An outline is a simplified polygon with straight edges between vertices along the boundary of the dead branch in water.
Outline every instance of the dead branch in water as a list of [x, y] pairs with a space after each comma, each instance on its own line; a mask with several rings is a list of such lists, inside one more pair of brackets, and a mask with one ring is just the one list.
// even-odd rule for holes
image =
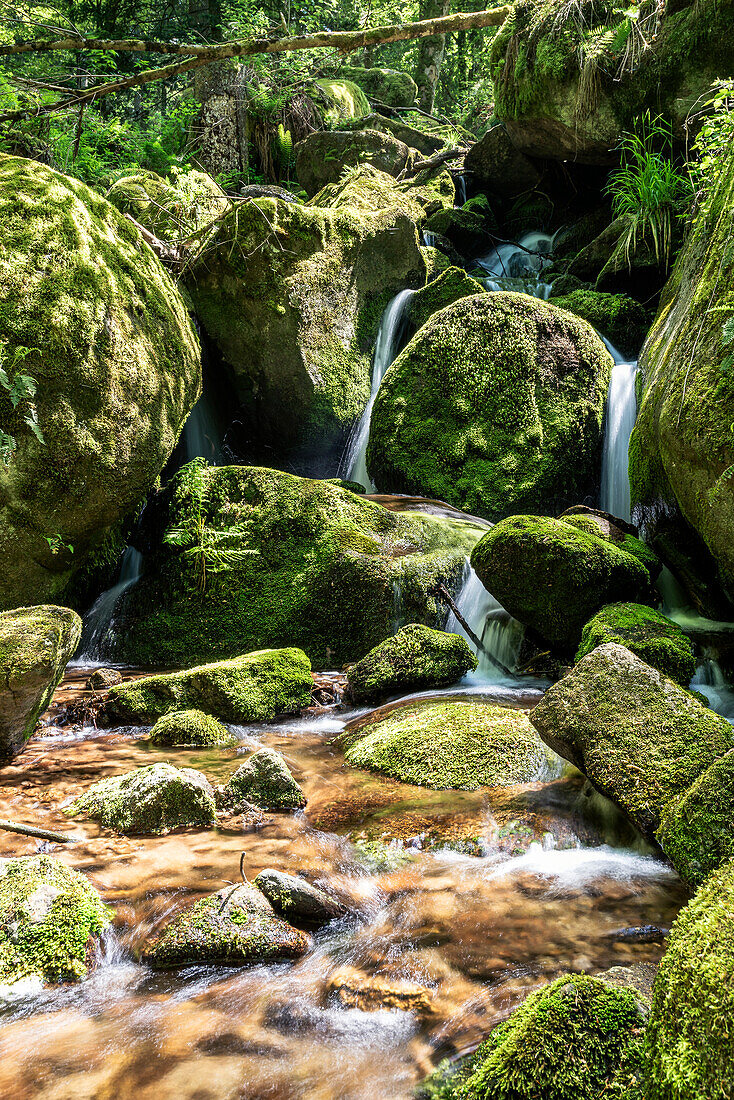
[[437, 595], [448, 604], [457, 619], [479, 651], [481, 651], [494, 666], [504, 674], [508, 676], [514, 676], [514, 674], [487, 650], [482, 642], [470, 627], [458, 608], [453, 598], [444, 585], [438, 584], [434, 590], [435, 594]]
[[8, 831], [32, 837], [53, 841], [60, 843], [72, 843], [79, 842], [82, 838], [76, 836], [71, 834], [64, 834], [49, 830], [42, 829], [5, 819], [0, 819], [0, 830]]

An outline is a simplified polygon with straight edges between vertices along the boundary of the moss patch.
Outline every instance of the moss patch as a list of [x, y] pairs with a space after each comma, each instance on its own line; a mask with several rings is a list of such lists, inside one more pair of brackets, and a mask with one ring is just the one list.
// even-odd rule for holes
[[656, 836], [662, 848], [684, 880], [694, 886], [700, 885], [712, 871], [734, 856], [734, 750], [731, 750], [708, 767], [685, 793], [673, 799], [667, 806]]
[[551, 294], [550, 300], [557, 306], [586, 320], [625, 356], [631, 360], [637, 357], [652, 322], [652, 316], [639, 302], [625, 294], [610, 294], [584, 289], [578, 289], [567, 294], [558, 296]]
[[173, 167], [169, 178], [165, 178], [152, 171], [142, 171], [119, 178], [107, 192], [107, 199], [123, 213], [128, 213], [158, 237], [170, 240], [180, 240], [207, 225], [226, 211], [230, 203], [221, 187], [207, 174], [196, 169], [184, 170]]
[[94, 784], [64, 812], [71, 816], [80, 815], [87, 816], [120, 833], [162, 835], [177, 827], [213, 825], [215, 818], [215, 806], [212, 787], [201, 772], [191, 769], [180, 769], [166, 763], [158, 763], [100, 781]]
[[640, 604], [630, 603], [621, 603], [604, 607], [583, 628], [581, 643], [576, 655], [576, 662], [599, 646], [607, 642], [617, 642], [666, 675], [687, 687], [695, 672], [695, 660], [691, 643], [679, 626], [660, 612]]
[[464, 297], [487, 293], [481, 283], [467, 275], [461, 268], [450, 267], [413, 296], [409, 304], [407, 316], [417, 330], [434, 314]]
[[409, 624], [381, 643], [347, 671], [347, 688], [350, 699], [354, 702], [376, 700], [390, 694], [397, 694], [455, 683], [467, 672], [477, 667], [477, 661], [464, 639], [458, 635], [433, 630], [420, 624]]
[[151, 741], [157, 745], [187, 747], [230, 745], [236, 743], [237, 739], [214, 717], [194, 708], [180, 711], [169, 711], [156, 721], [151, 732]]
[[251, 802], [262, 809], [286, 811], [298, 809], [306, 805], [306, 799], [300, 787], [292, 775], [283, 757], [272, 749], [262, 748], [251, 755], [229, 779], [224, 789], [223, 799], [230, 805], [235, 805], [245, 802]]

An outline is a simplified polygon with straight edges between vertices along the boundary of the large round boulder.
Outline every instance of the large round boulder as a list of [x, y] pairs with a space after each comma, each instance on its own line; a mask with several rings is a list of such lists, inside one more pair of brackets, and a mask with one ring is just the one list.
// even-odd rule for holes
[[122, 212], [128, 214], [158, 237], [165, 239], [181, 239], [196, 231], [203, 229], [228, 209], [230, 202], [223, 190], [207, 173], [194, 169], [184, 170], [173, 167], [168, 177], [164, 177], [155, 172], [142, 170], [119, 177], [107, 192], [107, 199]]
[[367, 461], [371, 478], [381, 491], [421, 494], [445, 500], [469, 512], [495, 519], [520, 510], [557, 511], [595, 491], [601, 463], [601, 425], [612, 360], [599, 337], [586, 322], [533, 297], [505, 292], [464, 298], [431, 317], [392, 364], [381, 386], [373, 410]]
[[612, 641], [624, 646], [643, 660], [684, 686], [688, 686], [694, 674], [696, 665], [692, 644], [679, 625], [657, 610], [641, 604], [629, 603], [619, 603], [605, 606], [587, 622], [583, 629], [581, 643], [576, 655], [577, 661], [599, 646]]
[[346, 692], [351, 702], [358, 703], [377, 700], [391, 694], [397, 694], [450, 685], [477, 667], [477, 660], [464, 639], [457, 634], [434, 630], [422, 624], [408, 624], [392, 636], [386, 639], [347, 670]]
[[80, 182], [35, 162], [0, 155], [0, 341], [2, 365], [12, 382], [23, 374], [36, 380], [35, 405], [40, 437], [25, 423], [31, 404], [23, 399], [14, 410], [7, 392], [0, 388], [0, 421], [18, 445], [8, 464], [0, 463], [0, 608], [33, 603], [59, 594], [87, 555], [122, 518], [131, 514], [153, 485], [175, 445], [184, 422], [200, 393], [200, 363], [198, 342], [182, 298], [169, 275], [129, 221], [107, 201]]
[[127, 773], [99, 780], [78, 797], [65, 812], [69, 815], [87, 816], [104, 826], [125, 834], [149, 834], [160, 835], [181, 827], [206, 827], [214, 823], [216, 810], [213, 789], [204, 775], [195, 769], [177, 768], [167, 763], [158, 763], [153, 765], [141, 767]]
[[354, 65], [341, 67], [339, 75], [343, 78], [357, 84], [369, 99], [388, 106], [408, 108], [415, 105], [418, 95], [418, 89], [416, 83], [408, 73], [389, 68], [379, 67], [363, 67]]
[[368, 129], [353, 131], [317, 131], [307, 136], [297, 144], [294, 151], [297, 179], [309, 196], [313, 196], [327, 184], [336, 182], [346, 170], [366, 162], [381, 171], [396, 177], [413, 163], [416, 152], [392, 135]]

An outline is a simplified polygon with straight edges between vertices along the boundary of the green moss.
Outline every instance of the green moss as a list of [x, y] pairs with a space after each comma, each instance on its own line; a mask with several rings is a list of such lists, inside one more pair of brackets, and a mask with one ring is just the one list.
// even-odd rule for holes
[[613, 544], [639, 560], [647, 569], [652, 581], [657, 579], [662, 569], [662, 563], [653, 549], [640, 539], [617, 527], [604, 518], [604, 512], [597, 515], [593, 513], [563, 513], [560, 518], [566, 524], [588, 532]]
[[709, 877], [692, 900], [680, 913], [672, 929], [667, 952], [663, 958], [655, 984], [651, 1017], [648, 1028], [649, 1068], [645, 1088], [645, 1100], [698, 1100], [703, 1097], [723, 1100], [734, 1093], [734, 1034], [731, 1023], [734, 1013], [734, 859]]
[[476, 280], [468, 276], [461, 268], [449, 267], [415, 294], [410, 302], [407, 316], [417, 330], [435, 313], [464, 297], [486, 293], [485, 288]]
[[184, 170], [172, 167], [170, 178], [164, 178], [154, 172], [141, 171], [119, 178], [107, 192], [107, 199], [123, 213], [127, 213], [161, 239], [180, 240], [205, 226], [224, 213], [230, 204], [224, 192], [214, 180], [204, 172], [194, 169]]
[[368, 68], [356, 66], [342, 66], [339, 75], [359, 86], [369, 98], [385, 105], [396, 107], [412, 107], [417, 100], [418, 92], [416, 83], [408, 73], [388, 68]]
[[151, 733], [151, 740], [154, 744], [167, 746], [190, 747], [228, 745], [235, 744], [237, 740], [217, 719], [196, 709], [168, 711], [154, 723]]
[[121, 833], [134, 834], [164, 834], [175, 828], [193, 826], [209, 827], [215, 820], [215, 806], [212, 787], [201, 773], [192, 769], [179, 769], [167, 763], [158, 763], [105, 779], [94, 784], [78, 798], [64, 812], [71, 816], [75, 815], [88, 816], [102, 825]]
[[[200, 391], [200, 369], [198, 341], [177, 286], [128, 220], [93, 190], [36, 162], [0, 155], [0, 347], [5, 365], [12, 364], [16, 348], [34, 349], [22, 362], [23, 371], [38, 380], [36, 405], [45, 443], [39, 442], [21, 421], [21, 410], [13, 410], [4, 390], [0, 399], [0, 423], [17, 438], [18, 450], [8, 468], [0, 465], [0, 608], [28, 604], [60, 594], [86, 556], [121, 519], [134, 511], [153, 485], [175, 445], [184, 422]], [[75, 549], [54, 554], [46, 539], [55, 535]]]
[[656, 834], [659, 843], [681, 876], [694, 887], [703, 883], [709, 874], [734, 855], [734, 749], [708, 767], [686, 792], [673, 799], [666, 807], [661, 824]]
[[476, 670], [477, 662], [465, 640], [458, 635], [436, 631], [419, 624], [409, 624], [381, 643], [358, 662], [350, 667], [347, 673], [347, 690], [350, 700], [355, 703], [379, 699], [388, 695], [448, 685], [457, 682], [466, 672]]
[[285, 811], [298, 809], [306, 805], [306, 798], [288, 768], [283, 757], [272, 749], [264, 748], [255, 752], [236, 771], [227, 782], [223, 797], [228, 804], [237, 805], [243, 802], [250, 802], [263, 809]]
[[52, 857], [42, 855], [0, 861], [0, 984], [6, 988], [25, 981], [59, 982], [78, 981], [86, 975], [90, 957], [90, 945], [109, 923], [111, 915], [86, 877]]
[[327, 99], [329, 105], [324, 113], [324, 120], [329, 127], [337, 127], [342, 121], [359, 119], [369, 114], [370, 106], [366, 96], [360, 87], [353, 81], [346, 79], [337, 79], [324, 78], [314, 81], [315, 85]]
[[652, 322], [651, 314], [638, 302], [625, 294], [610, 294], [584, 289], [578, 289], [564, 295], [552, 294], [550, 300], [557, 306], [586, 320], [605, 337], [624, 355], [631, 359], [637, 356]]
[[545, 776], [552, 757], [539, 740], [524, 713], [503, 707], [479, 703], [452, 702], [448, 703], [418, 703], [393, 709], [385, 718], [370, 722], [353, 733], [348, 732], [341, 738], [347, 762], [353, 766], [372, 769], [406, 782], [438, 789], [474, 790], [482, 786], [504, 786], [535, 781]]
[[525, 509], [557, 511], [595, 491], [600, 469], [602, 417], [612, 362], [604, 346], [588, 324], [540, 300], [516, 293], [495, 293], [464, 298], [431, 317], [393, 363], [382, 384], [373, 410], [367, 459], [369, 472], [380, 490], [424, 495], [445, 500], [471, 513], [495, 519]]
[[[316, 196], [327, 185], [338, 184], [345, 174], [349, 181], [357, 166], [366, 164], [378, 171], [396, 178], [413, 164], [415, 153], [391, 135], [374, 130], [365, 129], [356, 131], [316, 131], [299, 142], [295, 150], [296, 173], [300, 184], [309, 196]], [[317, 197], [313, 201], [315, 205], [327, 205]]]
[[684, 686], [688, 685], [695, 672], [695, 660], [691, 643], [679, 626], [660, 612], [644, 605], [633, 603], [620, 603], [603, 607], [583, 628], [581, 643], [576, 655], [577, 662], [594, 649], [607, 642], [616, 642], [624, 646], [643, 660]]

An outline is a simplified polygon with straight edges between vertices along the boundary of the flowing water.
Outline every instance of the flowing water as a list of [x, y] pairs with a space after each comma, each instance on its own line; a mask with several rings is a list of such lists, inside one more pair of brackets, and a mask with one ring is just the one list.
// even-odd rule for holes
[[457, 609], [473, 633], [482, 642], [482, 648], [478, 650], [473, 640], [455, 614], [451, 612], [445, 630], [460, 634], [468, 643], [477, 656], [478, 662], [477, 674], [480, 679], [499, 684], [516, 683], [514, 676], [510, 675], [516, 667], [524, 632], [522, 625], [508, 614], [495, 598], [489, 593], [467, 560], [463, 584], [456, 600]]
[[[469, 792], [426, 790], [347, 767], [332, 738], [355, 713], [337, 711], [262, 727], [238, 728], [239, 746], [207, 751], [159, 750], [149, 744], [146, 729], [71, 732], [50, 726], [0, 776], [0, 815], [75, 833], [80, 842], [63, 847], [0, 832], [0, 856], [31, 854], [42, 847], [88, 875], [115, 912], [114, 926], [88, 979], [5, 1005], [0, 1036], [0, 1094], [19, 1100], [401, 1100], [440, 1058], [467, 1052], [532, 989], [564, 972], [599, 972], [613, 965], [658, 960], [664, 947], [628, 931], [650, 925], [666, 930], [687, 895], [670, 869], [647, 851], [603, 799], [590, 797], [580, 775], [559, 765], [552, 777], [522, 786]], [[237, 969], [201, 965], [156, 975], [136, 960], [145, 939], [191, 902], [236, 880], [242, 851], [248, 879], [267, 866], [305, 875], [348, 901], [356, 913], [315, 934], [312, 951], [299, 962]], [[61, 811], [78, 792], [97, 779], [161, 759], [202, 769], [215, 782], [230, 776], [244, 752], [262, 743], [282, 751], [309, 800], [300, 814], [266, 814], [257, 828], [235, 817], [216, 828], [179, 831], [163, 837], [120, 837], [84, 821], [70, 823]], [[514, 706], [531, 706], [534, 699], [518, 686], [501, 700]], [[357, 982], [364, 992], [357, 1008], [341, 990]], [[67, 700], [78, 689], [68, 681], [58, 696]]]
[[476, 262], [488, 274], [481, 280], [489, 291], [514, 291], [528, 294], [545, 300], [549, 297], [552, 286], [541, 278], [543, 270], [550, 265], [553, 237], [543, 232], [531, 232], [526, 234], [516, 242], [506, 242], [499, 244], [486, 256]]
[[142, 567], [142, 554], [129, 545], [122, 555], [119, 574], [117, 582], [101, 594], [84, 617], [83, 628], [78, 663], [84, 665], [96, 664], [104, 658], [105, 642], [114, 627], [115, 610], [121, 595], [139, 579]]
[[415, 291], [407, 289], [398, 293], [387, 306], [382, 316], [373, 357], [370, 398], [359, 422], [355, 429], [349, 442], [345, 464], [348, 479], [363, 485], [368, 492], [373, 492], [374, 488], [367, 471], [366, 458], [372, 409], [380, 386], [386, 372], [396, 356], [406, 329], [406, 308]]
[[602, 509], [628, 522], [631, 520], [631, 504], [628, 465], [629, 442], [637, 414], [636, 381], [638, 370], [636, 361], [626, 362], [621, 354], [602, 336], [604, 341], [614, 360], [606, 401], [600, 503]]
[[211, 465], [223, 465], [223, 449], [222, 435], [215, 406], [206, 386], [202, 394], [186, 421], [179, 444], [181, 452], [181, 465], [199, 457], [205, 458]]

